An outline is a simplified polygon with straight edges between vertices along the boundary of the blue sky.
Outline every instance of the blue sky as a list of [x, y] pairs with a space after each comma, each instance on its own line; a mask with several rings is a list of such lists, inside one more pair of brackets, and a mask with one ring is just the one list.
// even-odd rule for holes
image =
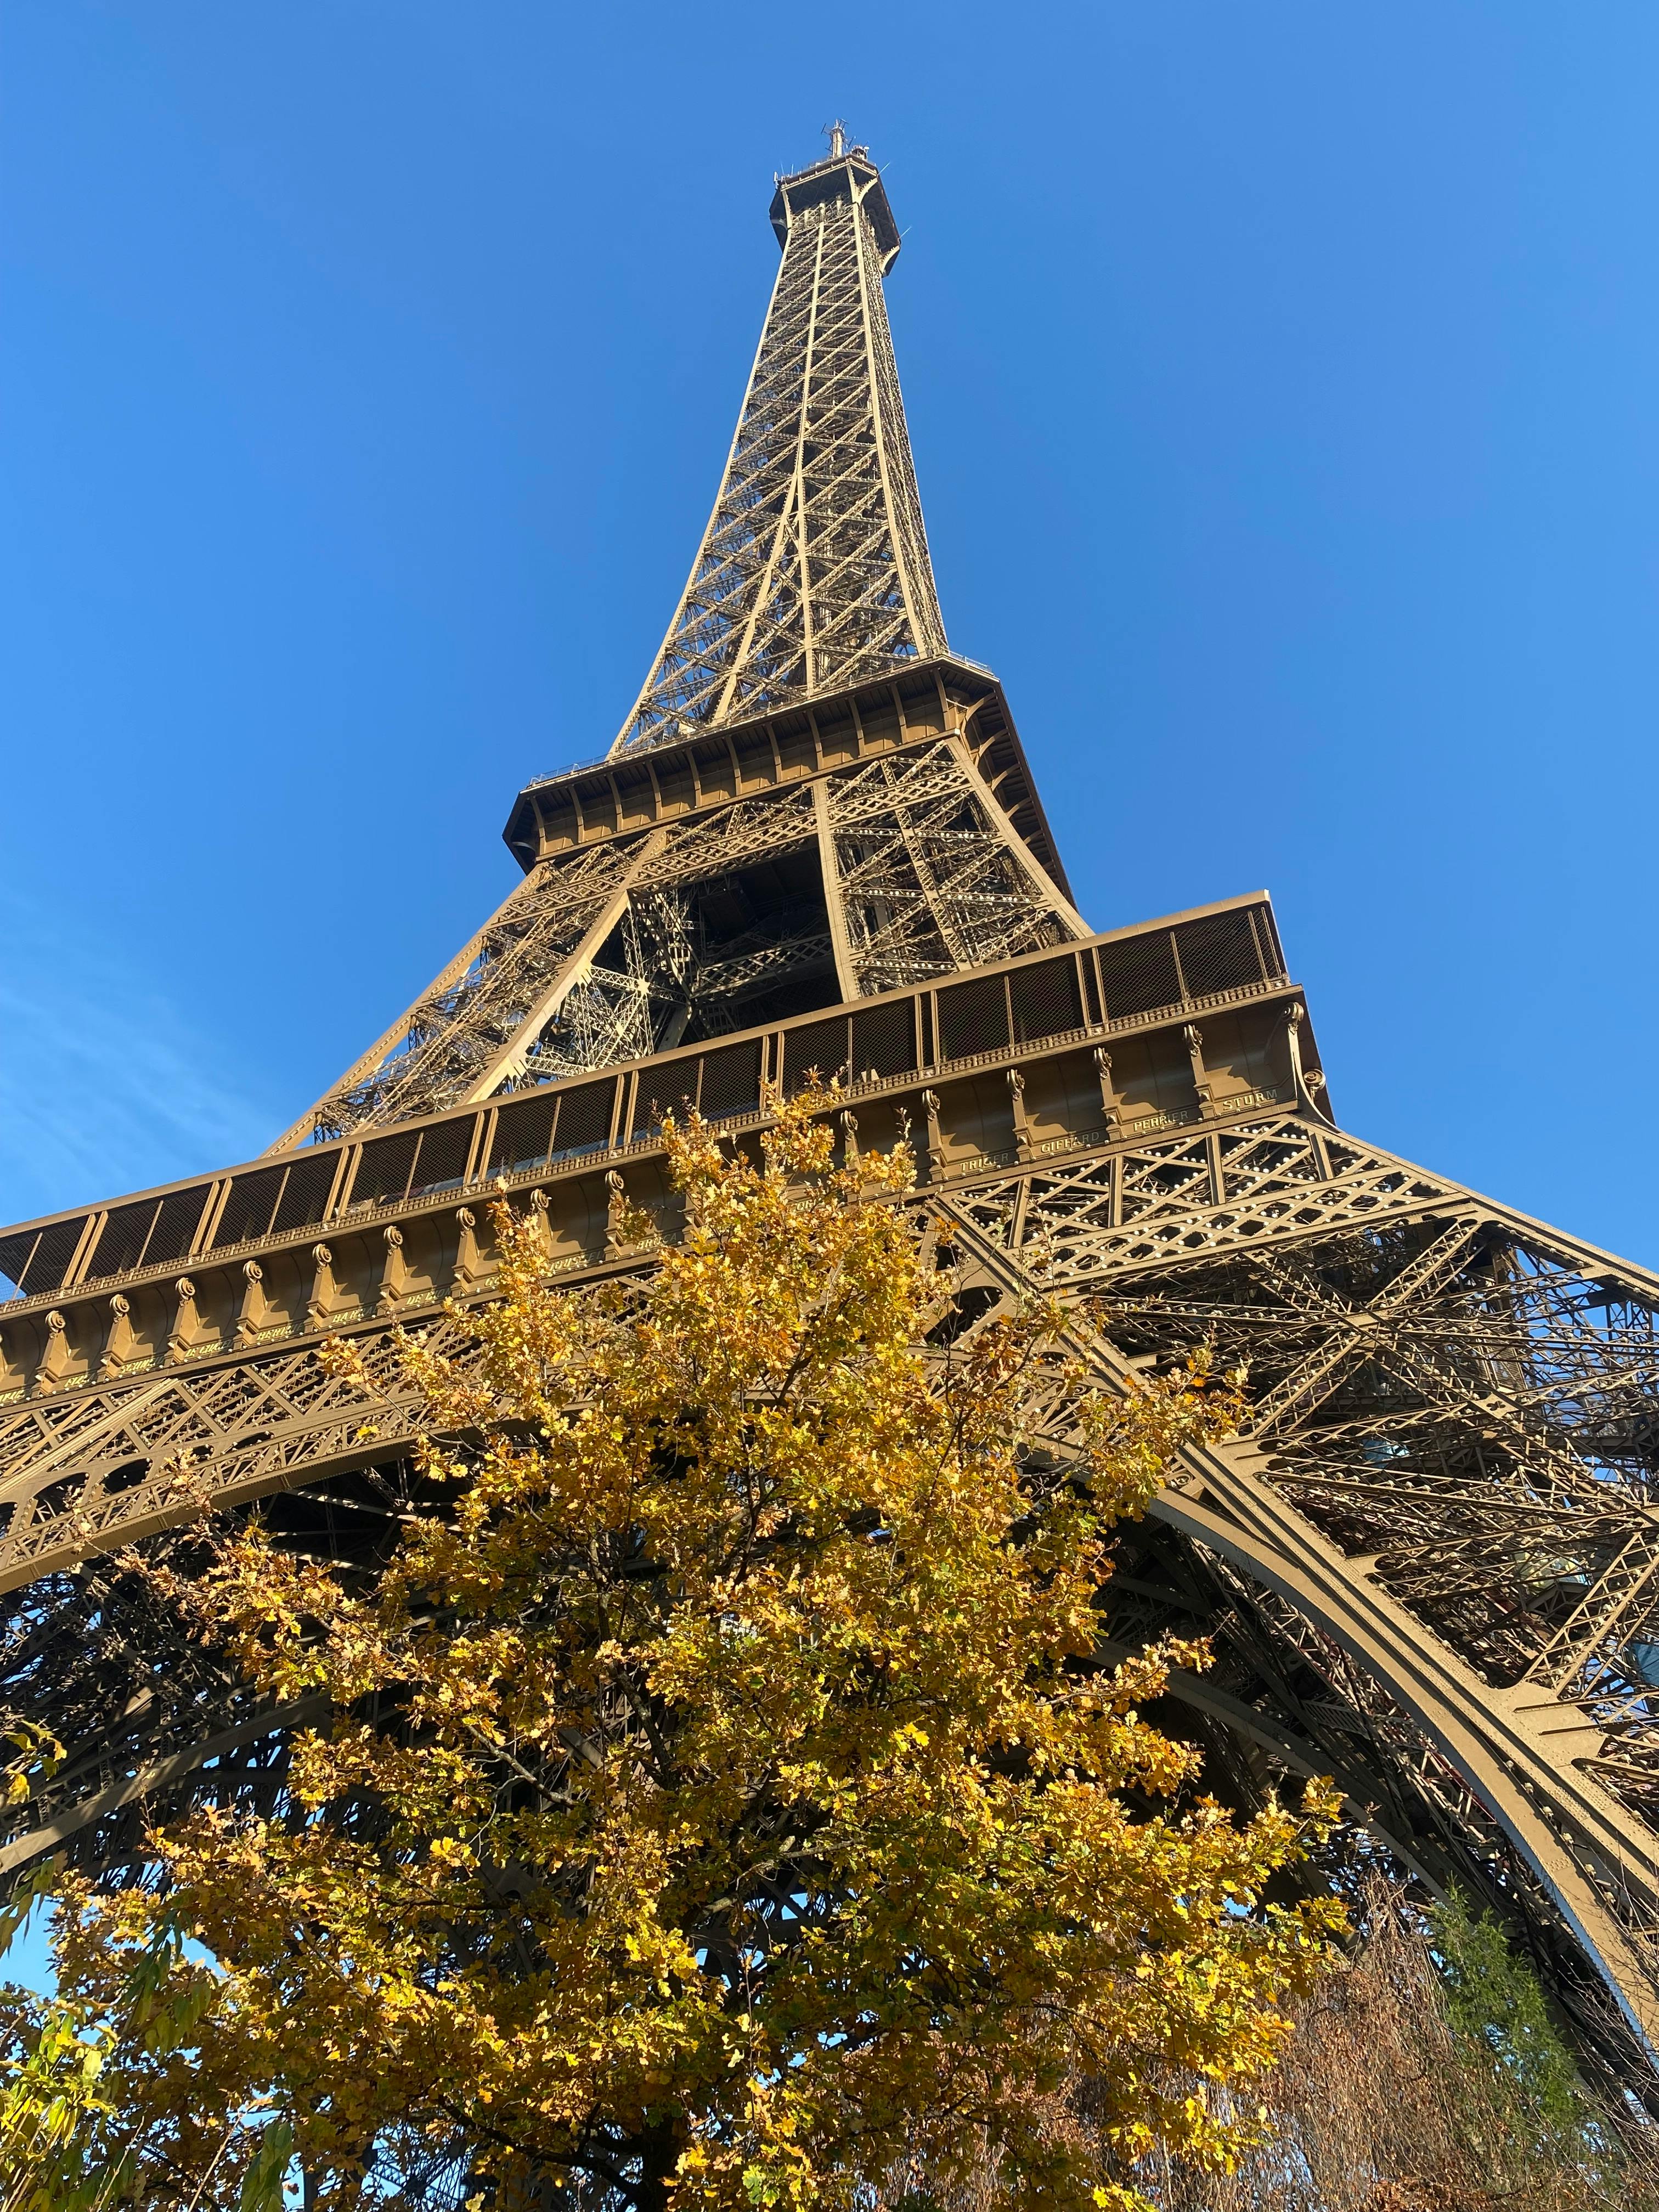
[[7, 758], [0, 872], [0, 1219], [138, 1187], [256, 1152], [377, 1034], [509, 887], [500, 829], [520, 782], [609, 743], [659, 636], [713, 494], [776, 258], [765, 214], [773, 171], [812, 160], [838, 112], [883, 161], [906, 244], [888, 293], [947, 623], [955, 646], [1001, 672], [1086, 914], [1106, 927], [1267, 884], [1312, 1005], [1338, 1112], [1348, 1127], [1621, 1251], [1659, 1262], [1659, 1182], [1646, 1170], [1659, 1078], [1651, 942], [1659, 383], [1659, 10], [1633, 4], [933, 4], [821, 11], [413, 0], [9, 0], [0, 32], [0, 717]]

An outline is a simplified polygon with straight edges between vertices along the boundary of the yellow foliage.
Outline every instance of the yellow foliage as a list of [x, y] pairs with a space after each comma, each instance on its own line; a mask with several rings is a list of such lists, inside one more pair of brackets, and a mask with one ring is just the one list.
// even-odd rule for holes
[[[1138, 1717], [1188, 1644], [1104, 1669], [1093, 1658], [1113, 1522], [1143, 1509], [1182, 1439], [1217, 1431], [1237, 1402], [1202, 1370], [1107, 1400], [1066, 1359], [1059, 1313], [1040, 1306], [950, 1340], [952, 1275], [925, 1261], [903, 1151], [837, 1171], [821, 1099], [781, 1109], [761, 1159], [730, 1156], [697, 1121], [666, 1132], [687, 1226], [647, 1279], [555, 1293], [530, 1227], [496, 1207], [501, 1299], [475, 1317], [483, 1362], [463, 1374], [411, 1337], [404, 1361], [430, 1412], [420, 1458], [429, 1499], [372, 1588], [292, 1557], [257, 1530], [228, 1547], [197, 1599], [204, 1624], [269, 1696], [327, 1695], [338, 1718], [295, 1744], [290, 1817], [266, 1821], [210, 1809], [153, 1840], [161, 1882], [109, 1899], [70, 1886], [58, 1910], [62, 1990], [112, 2035], [100, 2086], [179, 2182], [149, 2202], [234, 2204], [246, 2161], [224, 2149], [226, 2118], [264, 2096], [283, 2115], [320, 2207], [384, 2202], [365, 2166], [378, 2145], [470, 2143], [482, 2201], [664, 2208], [849, 2206], [892, 2201], [892, 2175], [921, 2159], [937, 2191], [959, 2164], [995, 2172], [998, 2207], [1128, 2206], [1122, 2166], [1153, 2143], [1224, 2166], [1241, 2140], [1199, 2099], [1164, 2094], [1173, 2070], [1235, 2084], [1270, 2065], [1287, 2032], [1281, 2006], [1321, 1970], [1335, 1908], [1267, 1906], [1263, 1887], [1332, 1809], [1323, 1798], [1240, 1824], [1207, 1801], [1157, 1814], [1195, 1781], [1195, 1755]], [[1089, 2078], [1096, 2125], [1057, 2136], [1037, 2115], [1060, 2083]]]

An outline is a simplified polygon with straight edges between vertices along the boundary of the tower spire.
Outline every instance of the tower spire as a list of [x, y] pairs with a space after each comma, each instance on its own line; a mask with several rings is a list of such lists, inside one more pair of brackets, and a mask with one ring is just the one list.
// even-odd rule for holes
[[665, 739], [836, 690], [946, 649], [881, 288], [901, 243], [878, 171], [863, 147], [846, 147], [844, 124], [826, 125], [832, 151], [825, 160], [779, 180], [770, 211], [783, 254], [750, 378], [713, 512], [663, 644], [612, 750]]

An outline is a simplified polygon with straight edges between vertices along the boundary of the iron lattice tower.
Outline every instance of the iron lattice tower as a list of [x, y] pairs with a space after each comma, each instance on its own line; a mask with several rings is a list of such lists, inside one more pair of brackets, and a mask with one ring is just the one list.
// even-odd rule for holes
[[720, 490], [681, 602], [617, 747], [648, 743], [821, 695], [890, 670], [896, 661], [943, 655], [945, 647], [881, 288], [900, 242], [878, 173], [860, 151], [779, 183], [771, 213], [783, 252], [757, 355]]
[[[1332, 1117], [1307, 1012], [1263, 893], [1103, 933], [1078, 915], [998, 680], [945, 646], [881, 294], [899, 239], [875, 166], [837, 141], [830, 158], [779, 182], [771, 212], [783, 255], [733, 444], [687, 586], [637, 702], [605, 758], [528, 785], [505, 830], [524, 880], [429, 988], [260, 1160], [0, 1233], [0, 1560], [5, 1705], [51, 1728], [73, 1754], [41, 1796], [7, 1814], [0, 1877], [58, 1851], [118, 1879], [150, 1814], [203, 1795], [279, 1801], [288, 1734], [314, 1710], [260, 1708], [211, 1668], [120, 1547], [261, 1498], [290, 1543], [371, 1562], [386, 1528], [415, 1413], [398, 1379], [390, 1325], [425, 1329], [466, 1356], [443, 1304], [488, 1299], [495, 1266], [482, 1199], [501, 1182], [536, 1210], [552, 1272], [574, 1281], [647, 1262], [621, 1241], [630, 1204], [675, 1230], [655, 1124], [684, 1100], [737, 1136], [762, 1126], [765, 1091], [839, 1071], [848, 1148], [918, 1132], [929, 1214], [950, 1224], [984, 1313], [1036, 1281], [1072, 1304], [1075, 1351], [1109, 1389], [1205, 1337], [1249, 1364], [1255, 1402], [1240, 1439], [1188, 1455], [1123, 1552], [1106, 1626], [1117, 1649], [1176, 1626], [1214, 1637], [1216, 1671], [1173, 1684], [1170, 1721], [1206, 1745], [1212, 1778], [1248, 1803], [1287, 1771], [1335, 1774], [1354, 1822], [1429, 1884], [1458, 1881], [1517, 1929], [1588, 2050], [1659, 2104], [1659, 1279], [1343, 1132]], [[319, 1362], [327, 1334], [356, 1336], [385, 1394], [368, 1444], [361, 1401]]]

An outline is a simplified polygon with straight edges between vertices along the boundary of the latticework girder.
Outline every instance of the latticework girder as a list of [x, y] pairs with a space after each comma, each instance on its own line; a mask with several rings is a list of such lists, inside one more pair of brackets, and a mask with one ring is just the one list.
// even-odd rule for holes
[[601, 945], [631, 917], [636, 944], [653, 936], [665, 897], [684, 886], [813, 842], [817, 830], [810, 791], [796, 789], [729, 805], [695, 820], [606, 842], [538, 866], [412, 1006], [271, 1149], [277, 1152], [303, 1141], [444, 1110], [512, 1086], [638, 1056], [661, 1045], [637, 985], [647, 965], [645, 956], [609, 974], [597, 964]]
[[936, 975], [969, 969], [1083, 933], [1069, 908], [977, 791], [957, 749], [944, 741], [915, 753], [885, 758], [825, 782], [830, 850], [830, 890], [842, 912], [854, 987], [872, 994]]
[[[1403, 1178], [1382, 1209], [1363, 1156], [1310, 1133], [1354, 1172], [1346, 1195], [1363, 1227], [1242, 1248], [1218, 1267], [1200, 1259], [1122, 1283], [1108, 1259], [1095, 1272], [1073, 1224], [1060, 1261], [1045, 1233], [1045, 1189], [985, 1188], [948, 1206], [963, 1240], [1012, 1296], [1063, 1285], [1097, 1358], [1124, 1376], [1206, 1346], [1254, 1382], [1252, 1426], [1239, 1443], [1188, 1455], [1189, 1474], [1154, 1506], [1158, 1518], [1289, 1605], [1308, 1638], [1357, 1660], [1427, 1786], [1472, 1800], [1484, 1820], [1462, 1817], [1449, 1840], [1453, 1868], [1470, 1857], [1480, 1828], [1496, 1830], [1519, 1862], [1507, 1881], [1540, 1898], [1593, 1960], [1621, 2009], [1631, 2052], [1659, 2051], [1659, 1595], [1652, 1569], [1657, 1450], [1650, 1439], [1612, 1463], [1571, 1401], [1526, 1390], [1540, 1308], [1526, 1290], [1526, 1258], [1549, 1244], [1554, 1269], [1571, 1264], [1559, 1240], [1464, 1192], [1424, 1210]], [[1613, 1397], [1653, 1400], [1650, 1376], [1659, 1284], [1624, 1271], [1615, 1297], [1644, 1316], [1640, 1330], [1580, 1328], [1570, 1346], [1575, 1365]], [[1350, 1750], [1332, 1762], [1362, 1820], [1379, 1803], [1378, 1777]], [[1185, 1247], [1239, 1226], [1230, 1208], [1191, 1204]], [[1413, 1863], [1414, 1818], [1402, 1838], [1382, 1819], [1377, 1830]], [[1607, 2016], [1591, 2002], [1586, 2032], [1607, 2039]], [[1490, 1836], [1476, 1855], [1486, 1887], [1493, 1881]]]
[[471, 1095], [501, 1052], [575, 958], [584, 939], [635, 872], [646, 840], [594, 848], [559, 866], [544, 866], [533, 871], [404, 1013], [271, 1148], [277, 1151], [314, 1136], [333, 1136], [373, 1122], [391, 1121], [434, 1110]]
[[878, 176], [859, 149], [781, 186], [783, 255], [732, 449], [691, 574], [643, 690], [617, 742], [617, 750], [682, 735], [789, 702], [807, 700], [945, 647], [881, 289], [897, 241], [878, 238]]
[[[730, 1012], [761, 983], [816, 967], [833, 1002], [839, 939], [848, 995], [869, 995], [1086, 934], [1082, 921], [1012, 828], [957, 738], [939, 738], [849, 769], [540, 863], [478, 936], [391, 1030], [272, 1149], [388, 1124], [672, 1048], [694, 1015], [703, 1035], [735, 1025]], [[724, 945], [704, 943], [691, 920], [698, 890], [767, 860], [811, 850], [818, 860], [811, 896]]]

